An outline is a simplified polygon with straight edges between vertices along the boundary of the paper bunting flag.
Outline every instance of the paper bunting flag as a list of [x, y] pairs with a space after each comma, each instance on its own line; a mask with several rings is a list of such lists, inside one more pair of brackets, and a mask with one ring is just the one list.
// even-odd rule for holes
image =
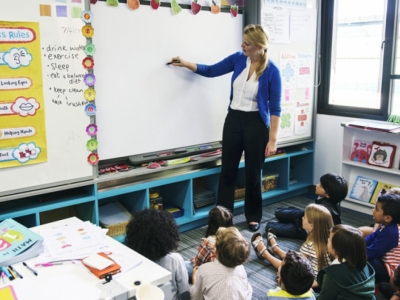
[[98, 128], [96, 124], [90, 124], [86, 127], [86, 131], [89, 136], [95, 136], [97, 134]]
[[213, 14], [217, 14], [220, 13], [221, 10], [220, 5], [220, 1], [218, 0], [212, 0], [211, 6], [210, 9], [211, 7], [211, 11]]
[[92, 104], [87, 104], [85, 108], [85, 111], [88, 116], [94, 116], [96, 113], [96, 107], [95, 105], [91, 103]]
[[129, 9], [133, 10], [137, 10], [140, 6], [140, 1], [138, 0], [127, 0], [127, 5]]
[[112, 7], [117, 7], [119, 4], [118, 0], [106, 0], [106, 5]]
[[238, 13], [238, 6], [236, 5], [232, 5], [230, 8], [230, 12], [233, 17], [236, 17]]
[[90, 0], [91, 5], [92, 4], [96, 4], [98, 0]]
[[89, 70], [93, 68], [94, 66], [94, 61], [92, 57], [87, 57], [83, 59], [82, 64], [85, 69]]
[[95, 153], [91, 153], [88, 157], [88, 162], [93, 165], [96, 165], [97, 164], [99, 160], [99, 156]]
[[182, 10], [181, 6], [178, 4], [176, 0], [172, 0], [171, 5], [172, 11], [174, 15], [179, 14]]
[[98, 146], [98, 142], [95, 138], [91, 138], [86, 144], [86, 146], [89, 151], [93, 151], [97, 150]]
[[83, 79], [84, 83], [88, 86], [94, 86], [95, 84], [96, 79], [94, 74], [86, 74]]
[[85, 10], [81, 12], [81, 18], [83, 22], [87, 23], [91, 23], [93, 18], [93, 15], [91, 11]]
[[89, 38], [93, 37], [94, 33], [94, 28], [90, 25], [84, 25], [81, 30], [82, 34], [87, 38]]
[[89, 88], [84, 91], [84, 98], [88, 101], [93, 101], [95, 98], [96, 97], [96, 93], [94, 89], [93, 88]]
[[160, 7], [161, 1], [162, 0], [151, 0], [150, 3], [151, 7], [155, 10], [156, 10]]
[[89, 56], [93, 56], [95, 54], [96, 50], [95, 46], [91, 43], [89, 43], [85, 45], [84, 50], [85, 54]]
[[198, 2], [198, 0], [192, 0], [191, 5], [191, 10], [194, 15], [195, 15], [200, 12], [201, 8], [201, 6]]

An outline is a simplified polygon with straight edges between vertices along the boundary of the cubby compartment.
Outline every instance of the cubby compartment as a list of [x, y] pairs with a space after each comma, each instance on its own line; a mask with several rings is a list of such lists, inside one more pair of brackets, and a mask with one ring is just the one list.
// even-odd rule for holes
[[289, 168], [289, 180], [287, 181], [289, 185], [289, 190], [292, 190], [309, 186], [313, 184], [313, 158], [314, 160], [313, 152], [308, 153], [302, 153], [296, 154], [290, 157]]
[[[168, 210], [170, 207], [174, 212], [172, 213], [177, 216], [176, 221], [178, 225], [186, 223], [190, 221], [191, 219], [193, 209], [191, 184], [191, 180], [186, 180], [162, 185], [155, 185], [150, 187], [159, 194], [159, 196], [163, 198], [163, 204], [164, 210]], [[184, 210], [183, 211], [179, 211], [178, 207], [179, 208]], [[174, 207], [177, 209], [172, 209]]]
[[142, 189], [144, 190], [140, 190], [132, 192], [128, 192], [128, 193], [115, 196], [100, 199], [98, 205], [102, 206], [112, 202], [117, 202], [121, 203], [122, 206], [126, 208], [127, 211], [131, 213], [135, 211], [139, 211], [149, 207], [149, 205], [147, 199], [147, 189]]
[[263, 199], [268, 198], [281, 193], [287, 189], [288, 173], [288, 159], [287, 155], [281, 155], [283, 156], [271, 157], [265, 162], [263, 167], [261, 176], [261, 180], [267, 176], [272, 174], [276, 174], [277, 176], [276, 180], [277, 184], [275, 188], [271, 190], [265, 191], [263, 193]]
[[[219, 181], [219, 173], [192, 179], [193, 193], [193, 217], [198, 219], [201, 218], [207, 218], [209, 210], [215, 206], [217, 202], [217, 196]], [[214, 203], [211, 203], [203, 207], [196, 207], [194, 202], [195, 194], [199, 190], [207, 190], [213, 193]]]

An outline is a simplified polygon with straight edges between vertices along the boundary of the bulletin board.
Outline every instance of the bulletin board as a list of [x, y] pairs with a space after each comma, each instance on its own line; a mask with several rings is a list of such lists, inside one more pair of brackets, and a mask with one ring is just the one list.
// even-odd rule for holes
[[318, 0], [297, 0], [293, 1], [267, 0], [261, 0], [263, 4], [261, 12], [261, 23], [270, 35], [270, 43], [268, 51], [269, 58], [275, 62], [280, 68], [282, 80], [282, 105], [281, 120], [278, 135], [278, 145], [290, 144], [300, 141], [313, 139], [315, 114], [315, 94], [317, 85], [316, 78], [317, 48], [318, 14]]
[[0, 196], [41, 189], [95, 178], [97, 172], [95, 167], [88, 163], [88, 156], [91, 152], [87, 148], [87, 143], [90, 138], [85, 130], [92, 118], [85, 113], [86, 101], [83, 94], [87, 86], [82, 82], [86, 72], [82, 65], [82, 61], [86, 55], [83, 50], [87, 40], [80, 31], [84, 24], [80, 17], [85, 8], [84, 0], [67, 0], [63, 1], [47, 0], [0, 0], [0, 179]]

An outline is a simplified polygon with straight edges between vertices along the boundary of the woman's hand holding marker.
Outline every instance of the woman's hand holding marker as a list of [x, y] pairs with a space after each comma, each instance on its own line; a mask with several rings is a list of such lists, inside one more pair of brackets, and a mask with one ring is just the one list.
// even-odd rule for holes
[[172, 64], [173, 66], [184, 67], [185, 67], [193, 72], [196, 72], [197, 68], [197, 64], [189, 62], [184, 60], [178, 56], [174, 57], [173, 57], [170, 62], [167, 63], [167, 65], [168, 65]]

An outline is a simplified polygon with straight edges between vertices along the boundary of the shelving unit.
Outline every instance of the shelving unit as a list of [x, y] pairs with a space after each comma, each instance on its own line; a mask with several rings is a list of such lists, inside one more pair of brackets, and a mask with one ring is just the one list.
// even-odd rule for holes
[[[400, 177], [399, 163], [400, 161], [400, 143], [399, 134], [373, 130], [372, 129], [373, 124], [384, 125], [390, 123], [373, 121], [371, 124], [371, 128], [366, 129], [349, 126], [349, 123], [341, 123], [344, 128], [343, 137], [343, 147], [341, 169], [341, 175], [349, 181], [349, 193], [358, 175], [381, 181], [400, 185], [399, 181]], [[389, 168], [378, 167], [351, 160], [350, 157], [352, 150], [353, 142], [355, 139], [367, 141], [378, 141], [392, 144], [397, 146], [397, 150], [394, 158], [393, 167], [389, 169]], [[348, 197], [342, 202], [343, 207], [369, 214], [374, 206], [375, 205], [352, 199]]]
[[[137, 211], [150, 207], [150, 189], [156, 190], [163, 198], [163, 203], [170, 203], [184, 209], [183, 216], [175, 219], [182, 232], [206, 224], [209, 210], [214, 206], [209, 206], [194, 210], [193, 201], [193, 193], [194, 187], [201, 187], [211, 190], [217, 195], [220, 167], [220, 157], [209, 157], [199, 161], [156, 169], [138, 168], [130, 171], [113, 174], [101, 175], [97, 179], [73, 185], [41, 190], [42, 194], [28, 193], [10, 196], [6, 199], [0, 198], [0, 219], [13, 218], [25, 225], [30, 227], [67, 217], [66, 214], [72, 214], [83, 220], [99, 225], [98, 207], [111, 202], [119, 201], [129, 211]], [[288, 198], [306, 193], [313, 182], [313, 168], [314, 142], [306, 142], [298, 145], [286, 147], [286, 154], [269, 157], [265, 161], [261, 176], [271, 172], [279, 174], [277, 188], [262, 193], [263, 205], [274, 203]], [[239, 166], [238, 183], [244, 183], [244, 162], [242, 161]], [[244, 211], [244, 200], [238, 200], [235, 205], [235, 215]], [[124, 237], [119, 235], [116, 239], [122, 241]], [[290, 184], [291, 180], [296, 183]]]

